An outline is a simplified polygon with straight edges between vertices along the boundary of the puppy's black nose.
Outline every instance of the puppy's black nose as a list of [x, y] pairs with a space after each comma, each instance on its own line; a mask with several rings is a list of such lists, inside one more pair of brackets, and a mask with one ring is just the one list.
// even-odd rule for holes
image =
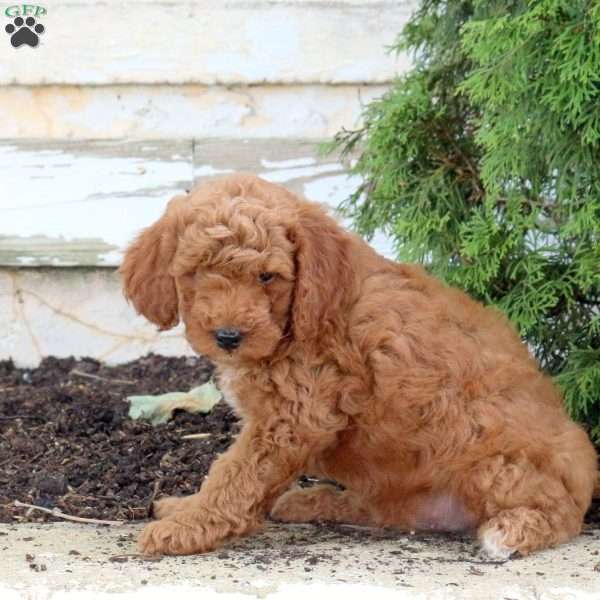
[[217, 345], [221, 348], [227, 350], [232, 350], [237, 348], [240, 344], [242, 340], [242, 334], [239, 330], [231, 328], [222, 328], [215, 331], [214, 335]]

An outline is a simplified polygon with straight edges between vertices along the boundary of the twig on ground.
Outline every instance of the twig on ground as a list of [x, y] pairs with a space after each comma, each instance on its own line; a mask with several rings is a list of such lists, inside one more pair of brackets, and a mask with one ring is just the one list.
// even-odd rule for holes
[[[341, 523], [333, 522], [335, 526], [340, 528], [360, 531], [371, 532], [382, 532], [381, 528], [373, 526], [363, 525], [359, 525], [347, 523]], [[409, 532], [412, 534], [414, 532]]]
[[32, 415], [11, 415], [9, 416], [0, 416], [0, 421], [5, 421], [23, 419], [37, 420], [44, 421], [43, 417]]
[[35, 505], [25, 503], [15, 500], [14, 505], [18, 507], [28, 508], [33, 510], [37, 510], [49, 514], [58, 518], [81, 523], [95, 524], [117, 526], [121, 526], [125, 524], [125, 521], [113, 521], [89, 518], [79, 517], [66, 514], [58, 509], [49, 509]]
[[69, 374], [106, 382], [110, 383], [114, 383], [130, 385], [134, 385], [136, 382], [128, 380], [119, 379], [113, 378], [109, 378], [73, 369]]
[[214, 434], [212, 433], [207, 432], [203, 433], [189, 434], [181, 436], [181, 439], [187, 440], [190, 439], [204, 439], [212, 436]]
[[131, 516], [130, 520], [134, 521], [140, 518], [140, 516], [135, 512], [141, 513], [141, 518], [147, 518], [149, 517], [148, 512], [148, 508], [146, 507], [134, 507], [128, 506], [126, 507]]
[[163, 480], [161, 477], [160, 479], [156, 480], [153, 487], [153, 491], [150, 498], [148, 503], [147, 516], [151, 518], [152, 506], [154, 501], [159, 493], [162, 486]]

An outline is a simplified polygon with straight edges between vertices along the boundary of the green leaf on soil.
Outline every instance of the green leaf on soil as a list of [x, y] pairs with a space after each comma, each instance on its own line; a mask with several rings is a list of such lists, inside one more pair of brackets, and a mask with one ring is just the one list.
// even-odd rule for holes
[[208, 413], [217, 402], [221, 399], [222, 395], [212, 380], [187, 392], [174, 392], [158, 395], [143, 395], [129, 396], [125, 399], [130, 402], [129, 417], [135, 420], [148, 420], [154, 425], [166, 423], [172, 416], [173, 411], [178, 409], [193, 413], [201, 412]]

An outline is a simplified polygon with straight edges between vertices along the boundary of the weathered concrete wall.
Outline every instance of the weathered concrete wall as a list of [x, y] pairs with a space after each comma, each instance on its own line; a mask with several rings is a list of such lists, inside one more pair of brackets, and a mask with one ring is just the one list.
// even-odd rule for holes
[[20, 366], [36, 366], [44, 356], [90, 356], [113, 363], [131, 360], [152, 351], [168, 355], [192, 353], [179, 327], [169, 332], [159, 332], [128, 305], [122, 295], [120, 279], [115, 269], [52, 268], [26, 269], [0, 269], [0, 359], [11, 357]]
[[128, 85], [88, 86], [58, 85], [0, 87], [0, 138], [77, 139], [163, 139], [219, 137], [228, 139], [251, 138], [324, 139], [332, 136], [343, 127], [353, 128], [358, 124], [362, 106], [374, 98], [381, 96], [388, 87], [381, 85], [332, 85], [306, 84], [292, 85], [264, 84], [239, 86], [203, 85]]

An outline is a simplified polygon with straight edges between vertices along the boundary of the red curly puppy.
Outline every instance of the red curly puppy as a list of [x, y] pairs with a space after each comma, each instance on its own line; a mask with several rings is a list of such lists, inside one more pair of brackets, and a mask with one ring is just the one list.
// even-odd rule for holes
[[[268, 513], [278, 520], [296, 522], [326, 520], [424, 530], [476, 530], [487, 554], [502, 558], [559, 544], [578, 534], [593, 491], [597, 456], [585, 433], [566, 416], [558, 391], [540, 370], [506, 317], [437, 281], [418, 266], [393, 263], [376, 254], [363, 240], [339, 227], [322, 208], [296, 197], [285, 189], [252, 176], [236, 175], [200, 186], [188, 196], [173, 198], [162, 218], [141, 234], [128, 250], [122, 268], [126, 295], [144, 316], [164, 330], [183, 320], [191, 347], [214, 361], [221, 389], [243, 420], [243, 430], [231, 448], [214, 463], [199, 493], [186, 498], [166, 498], [154, 506], [159, 520], [148, 525], [139, 541], [145, 553], [188, 554], [209, 551], [228, 538], [256, 531]], [[327, 484], [301, 490], [290, 486], [303, 473], [340, 482], [345, 490]]]

